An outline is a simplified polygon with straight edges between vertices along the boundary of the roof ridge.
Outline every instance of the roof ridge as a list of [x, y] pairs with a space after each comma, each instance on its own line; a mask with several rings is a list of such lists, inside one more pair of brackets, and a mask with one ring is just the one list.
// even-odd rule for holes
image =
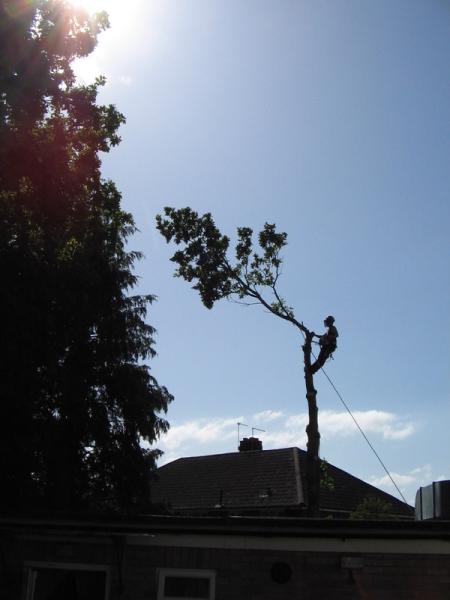
[[213, 454], [196, 455], [194, 456], [180, 457], [164, 464], [157, 468], [159, 468], [180, 461], [184, 461], [194, 459], [209, 458], [222, 456], [241, 455], [245, 455], [258, 453], [281, 452], [287, 452], [291, 450], [297, 450], [301, 452], [306, 453], [306, 451], [301, 449], [296, 446], [293, 446], [285, 448], [274, 448], [259, 450], [238, 451], [232, 452], [228, 452]]

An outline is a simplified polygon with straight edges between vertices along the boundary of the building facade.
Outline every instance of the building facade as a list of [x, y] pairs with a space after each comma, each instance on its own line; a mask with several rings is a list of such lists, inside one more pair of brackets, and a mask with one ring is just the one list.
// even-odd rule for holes
[[0, 519], [2, 561], [0, 584], [0, 597], [4, 600], [160, 600], [235, 600], [352, 599], [399, 600], [405, 599], [448, 600], [450, 587], [450, 522], [347, 521], [270, 517], [155, 517], [127, 521], [16, 519]]

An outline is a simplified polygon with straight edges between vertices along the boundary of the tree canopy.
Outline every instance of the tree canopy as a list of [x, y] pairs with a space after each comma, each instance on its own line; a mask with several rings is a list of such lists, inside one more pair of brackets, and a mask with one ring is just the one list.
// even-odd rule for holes
[[241, 227], [237, 229], [237, 239], [234, 262], [228, 255], [230, 239], [218, 230], [210, 213], [200, 215], [188, 207], [180, 209], [165, 207], [164, 216], [156, 215], [157, 227], [168, 243], [173, 242], [182, 248], [174, 253], [171, 260], [178, 265], [174, 275], [190, 282], [194, 281], [193, 288], [199, 292], [203, 304], [210, 310], [219, 299], [227, 298], [246, 303], [258, 303], [275, 315], [290, 322], [304, 332], [308, 331], [304, 325], [295, 319], [294, 311], [279, 294], [277, 287], [282, 265], [281, 250], [286, 245], [287, 233], [277, 232], [275, 224], [266, 223], [257, 236], [259, 249], [254, 250], [253, 231], [250, 227]]
[[154, 356], [154, 328], [146, 322], [147, 310], [155, 296], [130, 294], [137, 280], [132, 267], [141, 254], [127, 249], [127, 241], [136, 229], [132, 216], [121, 209], [121, 196], [112, 181], [101, 179], [101, 152], [107, 152], [120, 141], [117, 131], [124, 118], [114, 106], [97, 104], [98, 88], [106, 82], [100, 77], [90, 86], [77, 85], [71, 65], [74, 58], [88, 55], [96, 45], [98, 34], [109, 25], [105, 13], [91, 17], [65, 0], [0, 1], [0, 271], [1, 275], [0, 310], [2, 336], [0, 370], [0, 459], [3, 489], [0, 504], [7, 509], [47, 508], [68, 511], [109, 510], [131, 512], [148, 505], [150, 474], [159, 451], [142, 447], [142, 440], [152, 444], [169, 425], [159, 414], [165, 411], [173, 396], [152, 376], [145, 360]]

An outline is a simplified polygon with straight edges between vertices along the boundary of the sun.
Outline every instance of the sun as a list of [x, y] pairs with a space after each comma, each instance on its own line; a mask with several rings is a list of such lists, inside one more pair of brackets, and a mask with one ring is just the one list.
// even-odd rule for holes
[[104, 11], [108, 14], [109, 18], [116, 22], [135, 14], [137, 9], [142, 1], [143, 0], [68, 0], [74, 7], [80, 7], [86, 10], [90, 15]]
[[107, 13], [112, 7], [117, 8], [117, 5], [124, 4], [123, 0], [120, 3], [116, 0], [71, 0], [71, 4], [75, 6], [84, 8], [91, 14], [105, 10]]
[[[100, 74], [105, 74], [111, 82], [114, 78], [127, 86], [132, 79], [129, 72], [130, 68], [124, 65], [129, 60], [136, 60], [137, 56], [149, 55], [156, 56], [158, 50], [164, 43], [163, 36], [158, 32], [164, 28], [158, 26], [167, 18], [168, 12], [165, 0], [65, 0], [73, 5], [84, 9], [91, 15], [95, 13], [105, 11], [108, 16], [110, 27], [101, 33], [101, 38], [93, 53], [88, 56], [78, 59], [74, 64], [74, 70], [78, 79], [86, 84], [90, 83]], [[126, 44], [126, 53], [124, 53], [124, 44]]]
[[90, 15], [100, 12], [105, 11], [108, 15], [110, 22], [112, 26], [121, 28], [128, 25], [136, 16], [141, 9], [145, 0], [69, 0], [72, 5], [76, 7], [80, 7], [86, 10]]
[[[128, 67], [123, 66], [127, 59], [123, 52], [123, 44], [126, 42], [127, 56], [135, 56], [137, 52], [142, 55], [142, 37], [149, 32], [148, 22], [156, 23], [163, 13], [160, 0], [65, 0], [75, 6], [85, 10], [91, 15], [103, 11], [107, 13], [110, 27], [101, 33], [101, 38], [93, 53], [88, 56], [77, 59], [73, 66], [78, 81], [84, 84], [92, 83], [99, 74], [105, 74], [109, 81], [120, 81], [122, 85], [128, 85], [131, 80]], [[154, 33], [152, 38], [146, 37], [146, 51], [150, 46], [155, 52], [158, 34]]]
[[108, 18], [112, 28], [117, 32], [124, 33], [129, 27], [135, 18], [139, 10], [142, 6], [142, 0], [69, 0], [72, 5], [76, 7], [80, 7], [84, 9], [91, 15], [104, 11], [108, 14]]

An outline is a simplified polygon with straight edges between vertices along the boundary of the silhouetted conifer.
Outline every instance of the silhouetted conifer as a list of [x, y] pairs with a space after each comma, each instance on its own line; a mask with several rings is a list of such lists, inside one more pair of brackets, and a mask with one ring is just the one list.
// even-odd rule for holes
[[144, 361], [154, 354], [153, 328], [145, 322], [147, 307], [155, 297], [129, 295], [136, 282], [132, 264], [141, 254], [126, 249], [126, 240], [136, 231], [132, 216], [121, 209], [121, 196], [113, 183], [100, 178], [100, 152], [106, 152], [120, 141], [116, 131], [125, 118], [111, 105], [101, 106], [95, 102], [102, 77], [89, 86], [77, 86], [71, 66], [72, 59], [89, 54], [95, 46], [98, 33], [109, 25], [105, 13], [92, 18], [64, 0], [36, 0], [32, 2], [0, 0], [0, 308], [1, 328], [0, 395], [0, 457], [2, 488], [0, 507], [9, 510], [48, 509], [70, 511], [110, 510], [132, 512], [148, 506], [150, 473], [159, 451], [142, 448], [141, 441], [153, 442], [169, 425], [159, 415], [173, 398], [151, 375]]

